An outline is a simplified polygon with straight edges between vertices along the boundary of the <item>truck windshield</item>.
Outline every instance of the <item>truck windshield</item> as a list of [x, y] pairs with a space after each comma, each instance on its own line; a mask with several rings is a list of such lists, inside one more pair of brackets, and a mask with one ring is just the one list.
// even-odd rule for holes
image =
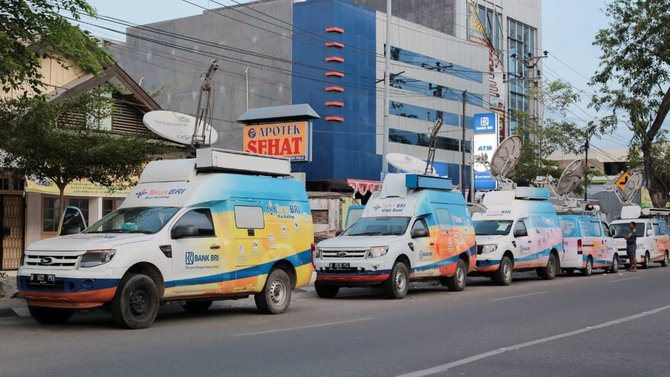
[[410, 219], [409, 217], [363, 217], [365, 218], [360, 218], [349, 228], [343, 232], [342, 236], [365, 236], [388, 235], [400, 235], [404, 234], [408, 226]]
[[136, 207], [134, 208], [121, 208], [109, 214], [82, 232], [85, 233], [139, 233], [152, 234], [158, 232], [174, 215], [180, 209], [176, 207]]
[[480, 221], [475, 221], [474, 224], [475, 231], [475, 235], [505, 235], [509, 234], [513, 221], [511, 220], [482, 220]]
[[[614, 231], [613, 238], [623, 238], [629, 233], [630, 229], [629, 223], [619, 223], [615, 224], [610, 224], [610, 231]], [[636, 233], [637, 237], [644, 237], [644, 230], [645, 226], [644, 223], [636, 223]]]

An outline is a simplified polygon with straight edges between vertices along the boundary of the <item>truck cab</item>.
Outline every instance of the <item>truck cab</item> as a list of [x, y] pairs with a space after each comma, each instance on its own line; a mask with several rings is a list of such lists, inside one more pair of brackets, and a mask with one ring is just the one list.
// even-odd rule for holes
[[472, 276], [488, 276], [501, 285], [509, 285], [512, 281], [514, 271], [536, 270], [539, 276], [545, 279], [553, 279], [559, 267], [560, 256], [563, 251], [562, 236], [557, 214], [553, 205], [549, 200], [549, 190], [542, 188], [519, 187], [515, 189], [488, 192], [484, 197], [482, 204], [486, 207], [486, 211], [474, 213], [473, 218], [477, 244], [477, 261]]
[[406, 295], [411, 281], [435, 279], [457, 291], [464, 290], [466, 274], [475, 267], [475, 241], [471, 218], [465, 200], [459, 192], [453, 192], [450, 179], [412, 174], [388, 174], [383, 183], [382, 190], [374, 194], [365, 207], [360, 218], [337, 237], [322, 241], [316, 246], [314, 262], [317, 275], [315, 286], [318, 295], [324, 298], [335, 297], [342, 287], [371, 286], [381, 286], [389, 298], [402, 298]]

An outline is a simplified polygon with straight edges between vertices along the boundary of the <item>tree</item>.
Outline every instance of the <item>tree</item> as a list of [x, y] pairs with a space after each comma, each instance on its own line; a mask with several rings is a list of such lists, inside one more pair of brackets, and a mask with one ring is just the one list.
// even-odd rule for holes
[[576, 154], [583, 150], [584, 141], [586, 140], [585, 131], [574, 123], [566, 118], [568, 108], [579, 100], [579, 96], [568, 82], [557, 80], [545, 84], [538, 89], [533, 89], [531, 95], [539, 101], [544, 107], [545, 111], [548, 115], [543, 121], [539, 118], [531, 118], [527, 113], [517, 113], [518, 125], [514, 133], [525, 138], [521, 156], [516, 168], [510, 175], [510, 179], [521, 185], [526, 185], [533, 181], [536, 177], [550, 175], [557, 178], [561, 173], [555, 162], [548, 159], [550, 155], [559, 150]]
[[66, 98], [51, 100], [42, 95], [30, 98], [25, 96], [14, 99], [0, 101], [0, 149], [4, 152], [3, 159], [4, 166], [9, 167], [22, 174], [40, 179], [48, 179], [58, 187], [60, 194], [60, 214], [64, 206], [63, 196], [66, 186], [73, 181], [83, 179], [111, 188], [121, 185], [132, 184], [131, 179], [139, 175], [145, 163], [165, 150], [165, 146], [159, 141], [140, 136], [128, 135], [117, 135], [107, 130], [100, 129], [101, 120], [109, 116], [113, 108], [113, 100], [106, 93], [115, 90], [110, 86], [101, 86], [93, 91]]
[[600, 30], [595, 37], [594, 45], [599, 46], [602, 51], [600, 66], [591, 80], [591, 84], [599, 88], [601, 94], [592, 100], [596, 109], [611, 109], [611, 114], [604, 121], [614, 126], [620, 123], [626, 124], [633, 133], [632, 145], [641, 151], [643, 170], [654, 206], [664, 206], [668, 199], [668, 192], [670, 188], [670, 171], [664, 168], [665, 161], [656, 144], [661, 133], [662, 126], [670, 109], [670, 8], [666, 2], [655, 0], [615, 0], [607, 5], [606, 12], [611, 21], [608, 28]]
[[[68, 18], [78, 20], [81, 14], [95, 16], [95, 10], [83, 0], [0, 0], [0, 81], [3, 91], [7, 92], [12, 89], [20, 89], [40, 93], [42, 88], [42, 75], [40, 71], [40, 65], [43, 59], [50, 58], [65, 67], [69, 59], [88, 73], [99, 73], [111, 58], [100, 45], [98, 40], [68, 21]], [[61, 14], [68, 13], [70, 17]]]

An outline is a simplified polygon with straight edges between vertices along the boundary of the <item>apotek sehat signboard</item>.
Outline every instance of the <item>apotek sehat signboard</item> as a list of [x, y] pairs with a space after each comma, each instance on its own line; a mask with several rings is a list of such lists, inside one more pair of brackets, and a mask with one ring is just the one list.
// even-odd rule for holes
[[311, 129], [309, 120], [292, 122], [273, 123], [244, 126], [243, 143], [245, 152], [276, 156], [288, 157], [293, 161], [311, 161]]

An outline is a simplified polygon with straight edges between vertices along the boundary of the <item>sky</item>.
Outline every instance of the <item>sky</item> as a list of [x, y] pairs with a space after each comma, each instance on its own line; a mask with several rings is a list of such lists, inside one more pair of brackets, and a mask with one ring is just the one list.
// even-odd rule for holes
[[[600, 49], [592, 44], [598, 30], [607, 27], [608, 20], [603, 11], [607, 0], [542, 0], [542, 49], [549, 51], [549, 56], [543, 62], [543, 78], [550, 80], [560, 79], [570, 83], [576, 90], [581, 92], [582, 101], [579, 105], [571, 108], [567, 115], [569, 119], [580, 125], [598, 118], [598, 114], [588, 107], [588, 99], [595, 90], [587, 85], [589, 77], [598, 69]], [[205, 0], [88, 0], [90, 4], [102, 15], [117, 18], [137, 24], [145, 24], [170, 19], [189, 16], [202, 13], [203, 9], [220, 7], [219, 3], [226, 5], [235, 5], [232, 1], [220, 0], [216, 2]], [[626, 149], [632, 133], [623, 126], [611, 135], [607, 135], [600, 140], [593, 140], [591, 144], [600, 149]], [[124, 39], [123, 35], [93, 27], [82, 25], [99, 37], [120, 40]], [[109, 24], [109, 27], [119, 29], [118, 25]]]

